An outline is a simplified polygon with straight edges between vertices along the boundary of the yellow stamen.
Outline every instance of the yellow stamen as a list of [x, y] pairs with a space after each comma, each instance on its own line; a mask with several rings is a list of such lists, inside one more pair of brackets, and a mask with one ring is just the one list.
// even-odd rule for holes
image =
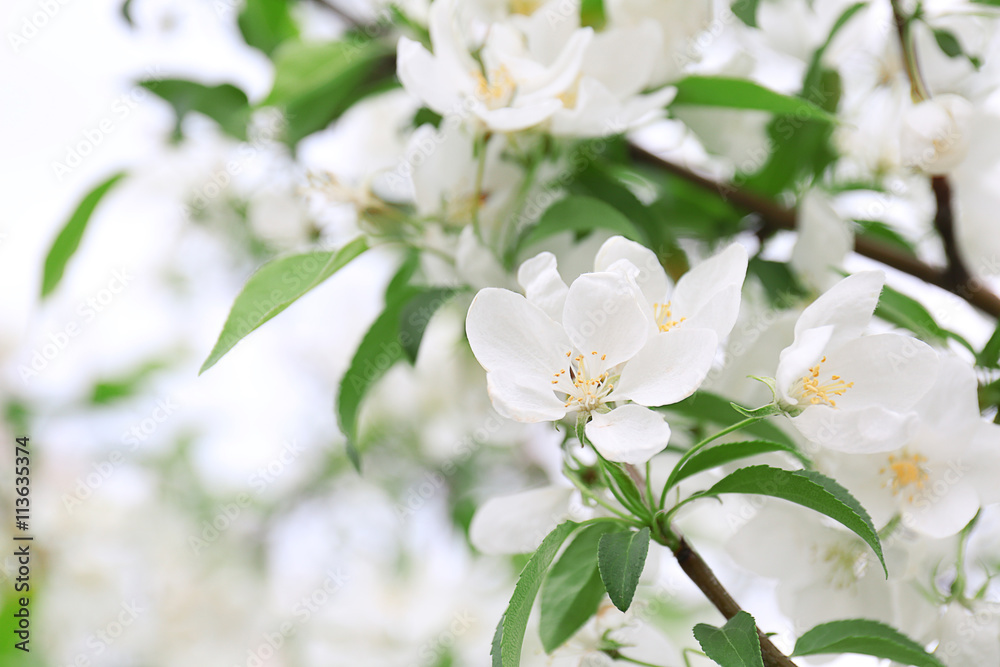
[[678, 320], [672, 320], [671, 305], [669, 301], [665, 304], [654, 303], [654, 316], [658, 327], [661, 332], [666, 332], [682, 323], [686, 318], [683, 317]]
[[808, 399], [812, 405], [823, 404], [836, 408], [836, 402], [833, 397], [842, 396], [853, 386], [854, 382], [846, 382], [842, 380], [840, 375], [831, 375], [829, 382], [820, 384], [820, 369], [822, 364], [826, 362], [825, 355], [818, 364], [810, 368], [808, 374], [802, 377], [801, 382], [802, 386], [800, 394], [803, 399]]
[[515, 83], [506, 67], [502, 65], [490, 73], [489, 80], [480, 72], [475, 70], [472, 74], [477, 82], [477, 95], [484, 104], [491, 109], [501, 108], [507, 105], [513, 96]]
[[889, 455], [887, 465], [879, 470], [880, 474], [889, 475], [888, 479], [883, 483], [883, 487], [890, 486], [893, 496], [898, 496], [905, 488], [910, 492], [906, 499], [912, 503], [914, 496], [913, 490], [919, 491], [923, 489], [929, 474], [923, 465], [928, 459], [920, 454], [910, 454], [904, 449], [901, 455]]

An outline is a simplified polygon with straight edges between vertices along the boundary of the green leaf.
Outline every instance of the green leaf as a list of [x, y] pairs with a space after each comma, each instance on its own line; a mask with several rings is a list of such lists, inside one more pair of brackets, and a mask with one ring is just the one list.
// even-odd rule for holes
[[707, 656], [723, 667], [764, 667], [755, 621], [749, 613], [741, 610], [720, 628], [706, 624], [699, 624], [694, 627], [693, 633]]
[[777, 452], [785, 452], [795, 457], [807, 468], [811, 467], [811, 461], [798, 448], [785, 444], [763, 440], [753, 440], [738, 442], [722, 443], [699, 451], [686, 461], [683, 466], [672, 473], [668, 483], [671, 487], [678, 482], [696, 474], [734, 461], [766, 453]]
[[531, 610], [544, 576], [562, 544], [580, 524], [568, 521], [561, 524], [548, 534], [522, 570], [507, 608], [499, 624], [493, 641], [491, 654], [493, 667], [519, 667], [524, 635]]
[[806, 99], [782, 94], [764, 87], [750, 80], [717, 76], [689, 76], [676, 83], [677, 93], [670, 106], [683, 105], [721, 107], [734, 109], [755, 110], [792, 115], [800, 119], [812, 119], [828, 122], [836, 122], [836, 117]]
[[247, 126], [250, 110], [246, 94], [235, 86], [228, 84], [209, 86], [192, 81], [177, 79], [155, 79], [140, 82], [141, 86], [149, 90], [166, 101], [173, 107], [176, 119], [175, 132], [176, 136], [182, 136], [182, 122], [189, 112], [198, 112], [216, 121], [225, 133], [241, 141], [247, 139]]
[[337, 251], [318, 251], [284, 257], [269, 262], [252, 275], [235, 301], [216, 344], [198, 373], [203, 373], [214, 365], [243, 338], [285, 309], [302, 296], [324, 281], [365, 251], [368, 247], [363, 237], [352, 241]]
[[978, 387], [978, 399], [980, 411], [984, 411], [990, 407], [996, 405], [1000, 405], [1000, 380], [995, 381]]
[[169, 366], [168, 360], [163, 359], [147, 362], [126, 375], [114, 379], [97, 382], [94, 386], [91, 398], [91, 403], [97, 405], [108, 404], [118, 400], [130, 397], [136, 394], [147, 380], [161, 370]]
[[715, 496], [727, 493], [756, 494], [774, 497], [790, 501], [821, 513], [839, 522], [863, 539], [872, 549], [879, 559], [887, 577], [888, 573], [878, 535], [867, 512], [849, 492], [833, 480], [817, 472], [804, 470], [788, 471], [764, 465], [758, 465], [739, 469], [713, 485], [704, 495]]
[[889, 626], [876, 621], [863, 619], [851, 619], [822, 624], [813, 628], [801, 636], [796, 643], [792, 656], [803, 656], [832, 653], [853, 653], [873, 656], [917, 667], [944, 667], [942, 662], [925, 651], [923, 647], [906, 636]]
[[622, 611], [627, 611], [632, 602], [637, 585], [645, 564], [650, 538], [650, 531], [648, 527], [635, 532], [607, 533], [600, 538], [598, 553], [599, 570], [609, 596], [617, 608]]
[[604, 0], [581, 0], [580, 7], [580, 23], [581, 27], [591, 27], [595, 30], [600, 30], [604, 28], [607, 21], [604, 3]]
[[291, 3], [287, 0], [248, 0], [238, 17], [238, 25], [245, 41], [248, 45], [258, 49], [269, 55], [283, 42], [298, 36], [298, 29], [291, 15]]
[[57, 236], [46, 257], [44, 264], [41, 294], [43, 299], [55, 290], [63, 276], [66, 266], [78, 248], [91, 216], [103, 197], [125, 176], [125, 172], [119, 172], [96, 187], [85, 196]]
[[[653, 250], [669, 275], [676, 279], [690, 268], [685, 254], [678, 244], [674, 231], [678, 227], [679, 213], [674, 210], [657, 210], [643, 203], [628, 186], [626, 181], [641, 181], [645, 178], [629, 164], [609, 164], [595, 159], [594, 155], [606, 155], [609, 159], [630, 162], [628, 155], [616, 156], [617, 147], [613, 144], [602, 153], [596, 148], [589, 151], [582, 147], [572, 159], [575, 165], [581, 159], [589, 162], [569, 185], [569, 189], [572, 194], [596, 198], [611, 206], [631, 222], [642, 235], [637, 240]], [[717, 202], [718, 198], [698, 192], [705, 200]]]
[[942, 52], [951, 58], [959, 57], [964, 55], [963, 49], [958, 39], [951, 31], [940, 28], [933, 28], [934, 38]]
[[579, 233], [591, 231], [595, 229], [605, 229], [633, 240], [641, 239], [641, 235], [632, 222], [613, 207], [597, 199], [581, 196], [570, 196], [555, 203], [544, 212], [537, 224], [528, 231], [522, 241], [521, 247], [527, 247], [561, 232], [568, 231]]
[[975, 354], [973, 347], [959, 334], [943, 328], [937, 324], [934, 318], [923, 305], [914, 299], [895, 290], [885, 285], [881, 294], [874, 315], [892, 324], [909, 330], [925, 341], [944, 345], [948, 339], [952, 339], [961, 344]]
[[620, 530], [620, 525], [606, 522], [587, 526], [581, 530], [550, 569], [546, 577], [541, 591], [539, 631], [544, 649], [549, 654], [567, 641], [596, 612], [605, 593], [598, 566], [598, 544], [602, 536], [611, 531]]
[[275, 77], [272, 90], [262, 104], [283, 107], [287, 119], [286, 140], [293, 147], [304, 137], [329, 125], [360, 99], [395, 86], [395, 52], [391, 45], [354, 34], [345, 40], [323, 43], [292, 41], [283, 43], [274, 53]]
[[[731, 426], [744, 419], [743, 415], [736, 411], [729, 400], [706, 391], [698, 391], [687, 399], [658, 409], [677, 414], [696, 420], [700, 423], [710, 423], [716, 426], [725, 427]], [[795, 442], [783, 431], [771, 422], [761, 421], [749, 425], [741, 430], [760, 439], [780, 443], [795, 448]]]
[[635, 482], [621, 464], [609, 461], [598, 453], [599, 464], [610, 478], [615, 488], [613, 492], [627, 509], [639, 517], [649, 517], [649, 509], [644, 503], [640, 492]]
[[449, 288], [432, 288], [414, 295], [404, 306], [401, 312], [399, 339], [406, 357], [411, 364], [415, 363], [424, 332], [432, 316], [440, 307], [449, 302], [456, 291]]
[[[745, 187], [770, 196], [776, 195], [804, 181], [808, 182], [819, 178], [838, 156], [831, 142], [833, 125], [786, 114], [775, 118], [767, 130], [773, 148], [771, 154], [760, 170], [745, 178]], [[812, 55], [799, 96], [832, 114], [836, 113], [842, 92], [841, 78], [838, 72], [823, 66], [823, 56], [837, 34], [849, 20], [867, 5], [859, 1], [847, 8], [836, 20], [826, 40]]]
[[981, 351], [976, 356], [977, 364], [992, 368], [997, 368], [1000, 363], [1000, 324], [999, 324]]
[[765, 290], [770, 305], [776, 308], [785, 309], [795, 305], [800, 299], [806, 295], [806, 291], [790, 268], [787, 263], [763, 260], [758, 257], [754, 257], [749, 260], [747, 273], [757, 278]]
[[911, 256], [916, 257], [916, 250], [912, 242], [887, 223], [874, 220], [856, 220], [859, 227], [857, 238], [868, 239], [893, 247]]
[[385, 310], [375, 320], [363, 338], [340, 384], [337, 402], [337, 411], [340, 427], [347, 438], [347, 452], [353, 464], [360, 471], [360, 460], [357, 447], [358, 438], [357, 423], [362, 401], [369, 390], [396, 362], [406, 358], [415, 360], [420, 340], [433, 312], [451, 297], [452, 289], [419, 287], [407, 283], [418, 265], [418, 257], [412, 253], [403, 263], [386, 290]]
[[751, 27], [757, 27], [756, 16], [759, 0], [735, 0], [731, 6], [731, 10], [742, 22]]

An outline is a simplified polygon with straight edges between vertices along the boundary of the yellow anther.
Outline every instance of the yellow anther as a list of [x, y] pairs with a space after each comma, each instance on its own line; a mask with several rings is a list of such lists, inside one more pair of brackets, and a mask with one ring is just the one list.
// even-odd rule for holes
[[501, 66], [491, 72], [488, 80], [480, 71], [473, 71], [472, 75], [477, 81], [477, 95], [484, 104], [491, 109], [501, 108], [507, 105], [513, 96], [515, 83], [505, 66]]
[[801, 397], [808, 400], [813, 405], [823, 404], [836, 408], [836, 401], [834, 397], [842, 396], [855, 384], [852, 382], [846, 382], [842, 380], [840, 375], [831, 375], [829, 383], [821, 383], [820, 377], [822, 364], [826, 362], [825, 355], [818, 364], [810, 368], [808, 374], [803, 376], [801, 380]]
[[511, 12], [517, 14], [528, 16], [532, 15], [542, 4], [542, 0], [511, 0], [510, 4]]
[[654, 315], [658, 329], [662, 332], [669, 331], [687, 319], [683, 317], [678, 320], [672, 320], [671, 303], [669, 301], [665, 304], [654, 303]]
[[[905, 449], [901, 455], [888, 455], [888, 465], [879, 470], [880, 474], [887, 474], [891, 476], [883, 483], [883, 487], [889, 486], [894, 496], [898, 495], [903, 489], [911, 486], [918, 490], [922, 490], [929, 475], [923, 464], [929, 459], [920, 454], [910, 455]], [[914, 496], [911, 492], [908, 496], [908, 500], [912, 502]]]

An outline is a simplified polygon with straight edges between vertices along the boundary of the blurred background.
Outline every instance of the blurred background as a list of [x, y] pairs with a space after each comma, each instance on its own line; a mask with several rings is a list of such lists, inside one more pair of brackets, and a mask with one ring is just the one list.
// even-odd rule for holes
[[[241, 343], [203, 376], [198, 374], [243, 283], [266, 259], [297, 250], [340, 247], [357, 232], [353, 211], [316, 174], [362, 175], [397, 150], [386, 113], [376, 104], [351, 111], [336, 125], [313, 133], [290, 150], [284, 119], [262, 110], [241, 128], [195, 113], [178, 113], [159, 95], [175, 78], [238, 88], [255, 104], [270, 94], [274, 73], [266, 38], [247, 41], [255, 25], [275, 26], [272, 17], [239, 21], [244, 5], [234, 0], [7, 0], [0, 51], [2, 208], [0, 226], [0, 435], [9, 452], [0, 458], [3, 489], [13, 477], [15, 437], [31, 438], [31, 654], [15, 651], [9, 628], [17, 563], [10, 554], [2, 561], [0, 663], [45, 666], [409, 666], [488, 665], [490, 640], [523, 559], [476, 555], [467, 542], [471, 514], [487, 498], [545, 484], [557, 473], [560, 436], [547, 425], [513, 425], [492, 413], [480, 370], [462, 338], [466, 298], [455, 299], [432, 320], [417, 364], [395, 366], [362, 409], [364, 475], [351, 468], [333, 407], [338, 385], [362, 336], [380, 311], [386, 285], [400, 258], [388, 250], [368, 252]], [[653, 565], [647, 590], [680, 604], [650, 607], [646, 616], [677, 641], [659, 649], [663, 664], [679, 665], [694, 622], [715, 617], [668, 557]], [[126, 174], [100, 203], [58, 289], [42, 300], [42, 266], [55, 237], [88, 191], [120, 172]], [[293, 29], [306, 41], [323, 42], [345, 31], [344, 14], [370, 21], [374, 7], [345, 0], [333, 8], [319, 1], [292, 4]], [[762, 626], [786, 628], [766, 584], [735, 570], [732, 589], [751, 602]], [[954, 297], [932, 296], [979, 341], [991, 330]], [[579, 664], [583, 649], [545, 658], [536, 640], [526, 648], [526, 664]], [[725, 530], [704, 517], [691, 520], [706, 537]], [[13, 516], [13, 493], [3, 493], [0, 512]], [[0, 539], [12, 545], [13, 525], [3, 519]], [[750, 125], [761, 135], [767, 118], [750, 118]]]

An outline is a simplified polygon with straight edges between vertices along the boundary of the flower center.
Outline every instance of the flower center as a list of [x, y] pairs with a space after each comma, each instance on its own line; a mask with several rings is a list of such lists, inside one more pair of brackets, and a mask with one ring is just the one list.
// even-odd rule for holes
[[922, 490], [929, 474], [923, 465], [928, 459], [920, 454], [910, 454], [905, 449], [901, 455], [889, 455], [887, 465], [879, 469], [879, 473], [888, 477], [883, 483], [883, 488], [890, 487], [893, 496], [898, 496], [905, 488], [909, 493], [906, 499], [912, 503], [914, 496], [913, 490], [906, 487], [914, 487], [917, 491]]
[[592, 351], [589, 355], [579, 354], [574, 358], [569, 350], [566, 355], [570, 360], [568, 366], [553, 374], [554, 379], [550, 382], [556, 391], [565, 394], [564, 407], [590, 412], [600, 407], [613, 388], [610, 371], [604, 370], [599, 374], [607, 355]]
[[850, 543], [834, 543], [821, 548], [817, 544], [814, 548], [814, 557], [826, 565], [827, 571], [827, 583], [835, 589], [843, 589], [853, 587], [864, 573], [868, 563], [865, 553], [859, 550], [856, 544]]
[[511, 0], [510, 4], [511, 12], [515, 14], [519, 14], [529, 16], [535, 12], [542, 4], [541, 0]]
[[490, 72], [489, 79], [482, 73], [474, 70], [473, 75], [477, 82], [477, 96], [489, 109], [496, 109], [506, 106], [514, 95], [515, 83], [506, 67], [502, 66]]
[[666, 332], [682, 323], [686, 318], [682, 317], [678, 320], [672, 319], [671, 306], [671, 302], [668, 301], [666, 304], [654, 303], [654, 315], [657, 326], [661, 332]]
[[800, 395], [803, 400], [808, 400], [812, 405], [823, 404], [836, 408], [836, 402], [833, 397], [840, 397], [855, 384], [851, 382], [846, 382], [838, 375], [829, 375], [829, 382], [822, 382], [820, 369], [822, 364], [826, 362], [825, 355], [819, 363], [809, 369], [809, 374], [802, 377]]

